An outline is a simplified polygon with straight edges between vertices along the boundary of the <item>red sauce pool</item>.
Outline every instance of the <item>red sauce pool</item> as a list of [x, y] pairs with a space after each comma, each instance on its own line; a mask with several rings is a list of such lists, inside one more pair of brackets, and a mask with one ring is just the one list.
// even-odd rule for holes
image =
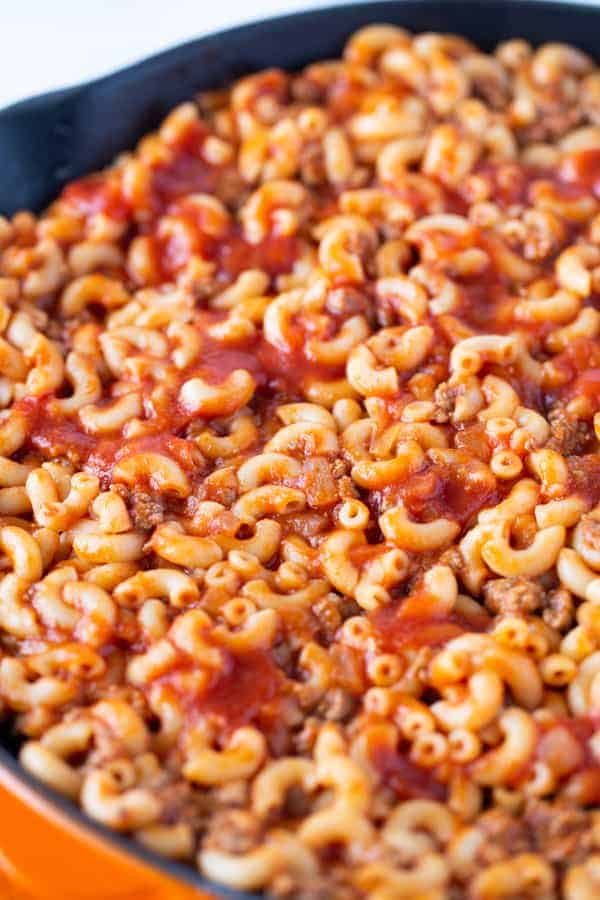
[[482, 508], [496, 505], [501, 494], [494, 478], [486, 482], [470, 477], [470, 468], [466, 465], [451, 466], [440, 463], [433, 463], [426, 466], [423, 470], [412, 475], [403, 482], [390, 485], [380, 491], [373, 491], [370, 498], [377, 508], [381, 505], [391, 506], [402, 499], [409, 513], [416, 521], [427, 522], [437, 518], [447, 518], [457, 522], [463, 527], [472, 521]]
[[597, 194], [600, 180], [600, 149], [589, 149], [568, 154], [563, 161], [560, 171], [560, 177], [566, 182], [591, 190]]
[[100, 213], [118, 221], [124, 221], [129, 216], [130, 212], [128, 205], [123, 197], [117, 184], [106, 175], [98, 173], [90, 175], [73, 182], [66, 186], [61, 195], [61, 200], [76, 210], [81, 216], [88, 217]]
[[398, 652], [407, 648], [436, 647], [467, 632], [481, 632], [487, 628], [491, 620], [483, 608], [476, 616], [469, 618], [456, 611], [446, 615], [440, 615], [431, 598], [422, 591], [416, 591], [408, 597], [380, 608], [371, 614], [370, 618], [379, 639], [382, 649], [386, 652]]
[[393, 789], [400, 800], [420, 798], [426, 798], [440, 802], [445, 802], [447, 792], [445, 785], [436, 780], [430, 770], [420, 767], [411, 761], [407, 755], [396, 748], [391, 748], [387, 745], [374, 743], [370, 750], [369, 759], [372, 764], [379, 774], [384, 785]]
[[229, 730], [233, 730], [256, 719], [264, 707], [277, 696], [280, 687], [281, 675], [272, 658], [271, 653], [263, 650], [253, 650], [237, 655], [228, 655], [227, 665], [202, 697], [198, 698], [191, 713], [212, 714], [224, 720]]

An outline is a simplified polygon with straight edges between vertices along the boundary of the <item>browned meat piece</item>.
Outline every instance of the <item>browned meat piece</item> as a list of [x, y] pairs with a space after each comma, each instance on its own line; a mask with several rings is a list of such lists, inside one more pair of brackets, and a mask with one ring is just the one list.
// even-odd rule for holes
[[320, 456], [304, 461], [302, 477], [302, 487], [306, 495], [307, 505], [313, 509], [318, 509], [332, 505], [339, 499], [337, 485], [328, 462]]
[[130, 512], [135, 527], [139, 529], [149, 530], [160, 524], [164, 519], [164, 508], [161, 498], [142, 491], [133, 491], [130, 496]]
[[572, 597], [569, 591], [562, 586], [548, 593], [546, 600], [546, 606], [542, 616], [545, 622], [551, 627], [561, 631], [566, 631], [571, 627], [574, 615], [574, 605]]
[[538, 117], [535, 122], [518, 133], [519, 142], [527, 143], [553, 141], [561, 137], [578, 124], [582, 117], [581, 110], [575, 105], [569, 106], [565, 103], [557, 102], [553, 108], [549, 103], [544, 104], [545, 108], [538, 111]]
[[359, 491], [349, 475], [343, 475], [337, 479], [338, 492], [341, 500], [348, 498], [355, 498], [359, 497]]
[[464, 559], [459, 547], [450, 547], [441, 554], [438, 562], [448, 566], [457, 574], [463, 570], [465, 565]]
[[482, 69], [481, 71], [474, 70], [474, 72], [471, 76], [474, 95], [480, 97], [493, 109], [500, 110], [506, 107], [510, 93], [509, 85], [506, 81], [496, 75], [496, 77]]
[[520, 576], [497, 579], [487, 582], [484, 588], [485, 605], [492, 614], [515, 614], [519, 615], [528, 614], [536, 610], [542, 605], [543, 593], [542, 588], [532, 580]]
[[272, 652], [274, 661], [280, 669], [288, 675], [292, 675], [295, 668], [294, 650], [289, 641], [282, 639], [272, 647]]
[[356, 288], [351, 286], [335, 288], [329, 292], [327, 299], [327, 309], [335, 314], [342, 315], [346, 317], [361, 314], [369, 315], [371, 312], [371, 304], [367, 295]]
[[160, 798], [163, 804], [162, 821], [166, 824], [186, 823], [196, 832], [203, 832], [210, 818], [212, 810], [210, 797], [207, 793], [183, 781], [167, 784], [160, 789]]
[[329, 644], [333, 641], [336, 633], [342, 623], [342, 618], [339, 608], [335, 601], [336, 595], [330, 594], [317, 600], [313, 605], [312, 609], [313, 613], [318, 619], [321, 632]]
[[322, 147], [316, 143], [303, 147], [300, 155], [299, 166], [301, 179], [306, 183], [313, 186], [323, 184], [327, 181], [327, 176], [325, 168]]
[[250, 812], [235, 809], [218, 812], [211, 818], [206, 836], [204, 840], [204, 846], [230, 853], [244, 853], [248, 852], [258, 845], [262, 839], [262, 830], [260, 820]]
[[457, 388], [450, 385], [446, 382], [442, 382], [436, 389], [434, 395], [434, 400], [436, 407], [434, 420], [439, 423], [443, 423], [448, 422], [455, 408], [457, 393]]
[[329, 721], [343, 722], [353, 715], [356, 707], [356, 700], [349, 691], [342, 688], [333, 688], [327, 691], [317, 710], [319, 714]]
[[551, 429], [551, 437], [548, 443], [547, 447], [567, 456], [572, 455], [579, 455], [583, 453], [591, 437], [590, 423], [570, 416], [562, 405], [557, 405], [547, 414]]
[[600, 550], [600, 520], [590, 515], [587, 515], [582, 517], [580, 524], [581, 535], [585, 544], [592, 550], [596, 551]]
[[272, 887], [273, 896], [282, 900], [334, 900], [358, 900], [359, 895], [351, 886], [341, 884], [334, 878], [323, 876], [317, 876], [308, 879], [304, 878], [300, 881], [297, 877], [286, 873], [278, 877]]
[[485, 834], [486, 840], [479, 854], [479, 860], [483, 865], [488, 865], [507, 857], [530, 851], [531, 847], [531, 838], [523, 822], [501, 809], [493, 809], [484, 813], [477, 824], [477, 828]]
[[574, 864], [586, 858], [593, 846], [592, 830], [589, 812], [561, 802], [551, 803], [539, 800], [530, 800], [523, 816], [523, 822], [530, 832], [537, 848], [552, 863]]
[[339, 481], [343, 476], [347, 476], [350, 467], [346, 460], [339, 458], [332, 461], [331, 466], [331, 472], [334, 478]]
[[211, 793], [211, 809], [241, 807], [247, 805], [249, 801], [248, 797], [249, 793], [248, 784], [241, 780], [236, 780], [215, 788]]

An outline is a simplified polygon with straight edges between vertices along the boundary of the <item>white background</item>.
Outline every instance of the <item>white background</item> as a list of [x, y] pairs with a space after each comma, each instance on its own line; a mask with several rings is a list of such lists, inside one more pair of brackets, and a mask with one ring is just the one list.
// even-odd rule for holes
[[72, 84], [105, 73], [157, 51], [213, 30], [266, 16], [324, 4], [324, 0], [0, 0], [0, 107], [29, 95]]
[[0, 0], [0, 107], [21, 98], [54, 88], [66, 86], [102, 74], [170, 46], [218, 29], [267, 16], [325, 4], [316, 0]]

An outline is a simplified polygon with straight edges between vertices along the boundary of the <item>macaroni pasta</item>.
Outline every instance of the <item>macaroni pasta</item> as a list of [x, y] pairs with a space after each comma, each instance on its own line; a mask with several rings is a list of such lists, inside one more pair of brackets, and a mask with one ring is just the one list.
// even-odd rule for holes
[[186, 860], [222, 884], [291, 900], [587, 899], [600, 894], [600, 72], [586, 55], [559, 42], [538, 48], [513, 39], [487, 55], [459, 37], [374, 25], [351, 36], [339, 60], [315, 63], [296, 75], [270, 69], [182, 105], [111, 167], [70, 184], [43, 215], [21, 212], [0, 223], [0, 708], [19, 740], [21, 765], [94, 818], [165, 855]]

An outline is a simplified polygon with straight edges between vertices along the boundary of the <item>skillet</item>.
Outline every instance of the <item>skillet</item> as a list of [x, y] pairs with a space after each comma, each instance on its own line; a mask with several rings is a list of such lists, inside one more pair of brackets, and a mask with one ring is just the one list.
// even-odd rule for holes
[[[94, 81], [28, 99], [0, 111], [0, 214], [9, 215], [22, 208], [38, 211], [48, 204], [68, 181], [108, 164], [118, 153], [134, 145], [141, 136], [155, 127], [171, 107], [200, 91], [216, 88], [261, 68], [274, 66], [295, 70], [312, 61], [338, 56], [349, 34], [368, 23], [381, 22], [395, 23], [415, 32], [428, 31], [452, 32], [468, 38], [487, 51], [507, 38], [522, 37], [536, 44], [557, 40], [575, 45], [595, 57], [599, 57], [600, 7], [582, 3], [540, 2], [533, 0], [396, 0], [333, 7], [297, 13], [234, 28], [186, 43]], [[31, 801], [33, 796], [63, 822], [63, 827], [81, 831], [169, 877], [171, 884], [189, 884], [206, 896], [251, 900], [249, 895], [207, 883], [192, 867], [166, 860], [90, 820], [71, 803], [35, 781], [16, 762], [14, 741], [6, 730], [0, 734], [0, 769], [4, 788]]]

